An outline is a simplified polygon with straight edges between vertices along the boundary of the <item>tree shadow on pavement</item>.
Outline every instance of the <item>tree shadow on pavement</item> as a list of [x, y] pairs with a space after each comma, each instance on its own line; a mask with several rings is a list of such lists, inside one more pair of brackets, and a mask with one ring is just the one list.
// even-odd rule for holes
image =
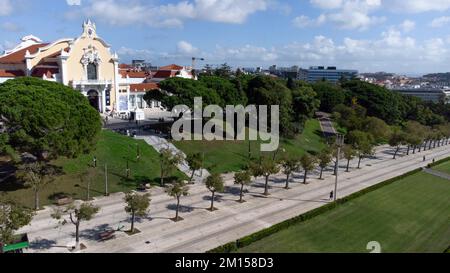
[[57, 242], [53, 240], [41, 239], [37, 239], [31, 242], [30, 241], [30, 246], [29, 248], [33, 250], [46, 250], [57, 247], [64, 248], [66, 248], [66, 246], [56, 246]]
[[80, 238], [86, 239], [88, 240], [95, 241], [100, 239], [100, 234], [106, 231], [110, 231], [115, 229], [108, 224], [104, 224], [93, 228], [80, 231]]

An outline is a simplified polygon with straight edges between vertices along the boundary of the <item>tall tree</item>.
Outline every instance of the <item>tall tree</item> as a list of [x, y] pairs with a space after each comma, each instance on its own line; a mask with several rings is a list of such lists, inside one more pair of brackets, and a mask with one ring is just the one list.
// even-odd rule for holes
[[390, 146], [395, 148], [395, 150], [393, 158], [395, 160], [399, 151], [400, 151], [401, 146], [404, 145], [405, 141], [405, 137], [406, 138], [404, 133], [400, 128], [396, 127], [395, 126], [392, 130], [392, 132], [389, 140], [389, 144]]
[[[99, 212], [100, 208], [90, 203], [82, 203], [79, 205], [69, 205], [66, 209], [60, 210], [56, 210], [52, 217], [60, 221], [64, 216], [64, 215], [68, 215], [70, 222], [75, 226], [76, 248], [79, 248], [80, 244], [80, 227], [81, 223], [85, 221], [89, 221]], [[63, 220], [62, 225], [66, 224], [68, 220]]]
[[343, 148], [343, 153], [344, 157], [347, 161], [347, 163], [346, 172], [349, 172], [350, 162], [356, 155], [356, 151], [354, 149], [351, 145], [345, 145]]
[[95, 147], [102, 125], [99, 113], [90, 105], [88, 100], [81, 93], [61, 84], [30, 77], [22, 77], [0, 84], [0, 120], [4, 125], [8, 136], [6, 145], [13, 148], [18, 154], [26, 152], [35, 156], [39, 161], [54, 159], [62, 156], [72, 158], [92, 151]]
[[54, 181], [54, 177], [57, 173], [56, 168], [52, 166], [45, 162], [41, 161], [42, 162], [35, 162], [26, 164], [20, 167], [16, 175], [26, 183], [24, 185], [32, 189], [34, 194], [34, 198], [35, 208], [36, 211], [40, 209], [40, 197], [39, 195], [41, 190], [47, 185]]
[[219, 174], [213, 174], [207, 178], [205, 183], [207, 188], [212, 194], [211, 201], [211, 205], [210, 210], [211, 212], [215, 210], [214, 205], [215, 195], [218, 191], [219, 193], [224, 191], [224, 181], [221, 175]]
[[389, 138], [391, 129], [384, 121], [378, 118], [374, 117], [367, 117], [364, 122], [362, 129], [362, 131], [366, 132], [370, 134], [374, 137], [375, 142], [380, 143], [387, 142]]
[[0, 244], [9, 244], [13, 242], [14, 238], [14, 232], [27, 225], [32, 221], [34, 214], [32, 210], [23, 207], [19, 205], [15, 202], [8, 200], [0, 200]]
[[179, 164], [183, 161], [183, 157], [179, 154], [173, 154], [173, 152], [168, 148], [166, 149], [162, 149], [160, 152], [160, 176], [161, 186], [164, 187], [164, 180], [173, 173], [176, 169], [178, 164]]
[[189, 154], [186, 159], [186, 161], [188, 164], [192, 172], [190, 179], [190, 183], [193, 183], [193, 179], [196, 171], [203, 169], [202, 168], [203, 164], [203, 157], [201, 153], [197, 153], [193, 154]]
[[[256, 76], [248, 82], [248, 87], [246, 92], [249, 100], [248, 104], [262, 105], [266, 105], [270, 106], [275, 105], [279, 105], [279, 115], [280, 131], [283, 136], [293, 136], [294, 130], [292, 125], [293, 119], [293, 106], [292, 91], [286, 87], [285, 83], [267, 76]], [[271, 120], [271, 116], [269, 116], [267, 120]]]
[[294, 172], [298, 171], [300, 167], [300, 163], [298, 159], [294, 157], [286, 157], [286, 158], [282, 160], [282, 164], [283, 172], [286, 176], [286, 182], [285, 189], [289, 189], [289, 184], [291, 176]]
[[372, 135], [368, 133], [357, 130], [353, 130], [355, 131], [351, 131], [348, 135], [348, 141], [352, 146], [355, 152], [356, 156], [358, 156], [359, 161], [358, 162], [358, 169], [360, 169], [361, 165], [361, 161], [362, 161], [364, 157], [373, 155], [374, 153], [374, 139]]
[[320, 178], [318, 179], [322, 180], [323, 178], [323, 173], [324, 169], [328, 167], [328, 166], [332, 161], [332, 153], [329, 148], [322, 150], [319, 154], [317, 160], [318, 158], [318, 164], [320, 168]]
[[138, 217], [145, 217], [148, 213], [148, 212], [150, 205], [150, 194], [139, 195], [135, 193], [128, 193], [127, 195], [126, 193], [124, 200], [126, 204], [125, 211], [129, 214], [131, 215], [131, 226], [130, 233], [134, 233], [135, 229], [134, 227], [136, 215]]
[[308, 173], [314, 170], [315, 166], [317, 161], [315, 157], [307, 153], [305, 155], [301, 157], [300, 162], [300, 164], [304, 171], [304, 179], [303, 183], [307, 185], [307, 181]]
[[307, 120], [313, 117], [315, 113], [319, 108], [321, 102], [317, 99], [317, 95], [311, 87], [306, 85], [301, 85], [292, 90], [293, 105], [294, 117], [295, 121], [300, 125], [301, 131], [303, 131], [304, 126]]
[[249, 185], [252, 183], [250, 171], [243, 171], [235, 174], [234, 179], [236, 185], [240, 185], [241, 186], [240, 191], [240, 197], [239, 202], [243, 203], [244, 201], [243, 199], [244, 187]]
[[250, 166], [250, 168], [252, 172], [254, 177], [258, 177], [263, 176], [265, 179], [265, 186], [264, 195], [267, 196], [269, 195], [269, 179], [271, 175], [277, 174], [280, 170], [276, 162], [275, 162], [271, 159], [267, 157], [263, 157], [259, 162], [253, 162]]
[[182, 196], [188, 196], [189, 194], [189, 188], [183, 181], [177, 180], [175, 182], [166, 189], [166, 193], [170, 196], [176, 198], [177, 202], [176, 209], [176, 217], [172, 220], [176, 222], [183, 220], [181, 217], [179, 217], [180, 200]]

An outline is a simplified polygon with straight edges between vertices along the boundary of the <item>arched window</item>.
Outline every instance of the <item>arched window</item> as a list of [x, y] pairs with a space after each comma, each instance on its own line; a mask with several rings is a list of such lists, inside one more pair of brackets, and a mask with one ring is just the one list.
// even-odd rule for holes
[[96, 80], [98, 79], [97, 66], [95, 63], [89, 63], [87, 66], [87, 72], [88, 80]]

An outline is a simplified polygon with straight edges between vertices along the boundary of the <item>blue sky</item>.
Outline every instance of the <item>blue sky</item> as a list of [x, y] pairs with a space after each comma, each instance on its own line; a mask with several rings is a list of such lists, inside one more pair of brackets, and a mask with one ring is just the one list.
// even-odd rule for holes
[[226, 62], [234, 66], [260, 66], [267, 67], [273, 64], [281, 66], [299, 65], [304, 68], [313, 65], [331, 65], [346, 68], [354, 68], [364, 72], [373, 71], [386, 71], [410, 74], [445, 71], [450, 71], [450, 0], [249, 0], [147, 0], [0, 0], [0, 50], [8, 49], [15, 45], [22, 36], [32, 34], [46, 41], [78, 36], [81, 32], [81, 23], [89, 17], [96, 22], [98, 34], [109, 42], [124, 62], [137, 58], [144, 58], [158, 66], [169, 63], [189, 64], [192, 56], [205, 57], [208, 64], [218, 64]]

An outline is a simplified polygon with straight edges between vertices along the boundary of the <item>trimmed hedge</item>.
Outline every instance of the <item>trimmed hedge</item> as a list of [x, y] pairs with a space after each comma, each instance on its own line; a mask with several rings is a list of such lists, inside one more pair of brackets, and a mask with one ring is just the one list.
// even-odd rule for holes
[[428, 166], [426, 167], [431, 168], [437, 166], [450, 161], [450, 158], [446, 158], [441, 160], [434, 162], [436, 163], [432, 163], [428, 164]]
[[[417, 169], [402, 175], [377, 184], [367, 188], [331, 203], [315, 209], [265, 229], [250, 235], [216, 248], [209, 251], [206, 253], [229, 253], [234, 252], [253, 243], [287, 228], [291, 226], [311, 219], [328, 211], [330, 211], [355, 199], [366, 194], [398, 181], [415, 174], [420, 173], [423, 169]], [[450, 161], [450, 157], [444, 161]]]

